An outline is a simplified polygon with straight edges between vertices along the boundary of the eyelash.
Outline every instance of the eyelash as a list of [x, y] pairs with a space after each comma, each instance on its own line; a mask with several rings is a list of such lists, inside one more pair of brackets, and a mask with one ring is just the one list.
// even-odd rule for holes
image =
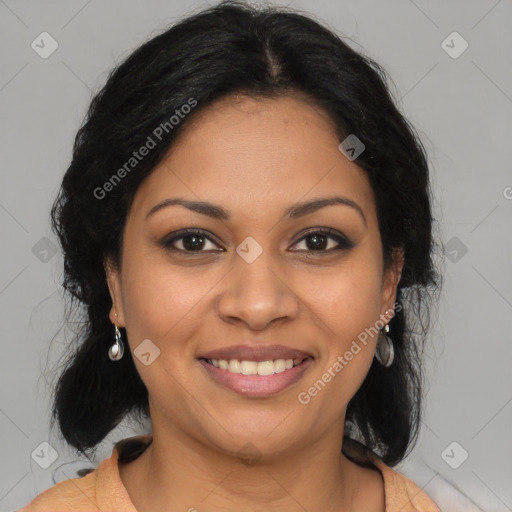
[[[327, 228], [319, 228], [317, 229], [311, 230], [304, 234], [294, 245], [315, 234], [327, 235], [338, 243], [337, 247], [325, 250], [300, 250], [296, 252], [306, 252], [315, 254], [329, 254], [333, 252], [351, 249], [356, 245], [346, 237], [333, 229]], [[209, 252], [204, 250], [194, 251], [188, 251], [183, 249], [179, 249], [172, 246], [175, 242], [184, 238], [189, 235], [198, 235], [217, 245], [210, 237], [206, 231], [199, 229], [185, 229], [175, 233], [171, 238], [165, 237], [160, 243], [163, 248], [167, 250], [189, 254], [199, 254]], [[223, 251], [214, 251], [218, 253]]]

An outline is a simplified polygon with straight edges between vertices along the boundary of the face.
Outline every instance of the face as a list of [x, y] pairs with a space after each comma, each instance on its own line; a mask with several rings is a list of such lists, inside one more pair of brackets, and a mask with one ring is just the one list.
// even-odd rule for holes
[[[108, 264], [108, 281], [113, 303], [110, 320], [125, 328], [136, 367], [149, 392], [153, 433], [165, 431], [227, 453], [236, 453], [250, 441], [263, 454], [278, 455], [343, 431], [346, 406], [363, 381], [374, 358], [377, 337], [371, 328], [389, 322], [401, 269], [401, 260], [390, 270], [384, 271], [374, 194], [365, 172], [338, 149], [340, 141], [327, 114], [298, 97], [284, 96], [277, 99], [255, 99], [232, 95], [205, 109], [187, 126], [162, 162], [139, 187], [126, 221], [120, 269]], [[162, 202], [175, 199], [212, 204], [214, 208], [168, 204]], [[334, 196], [342, 199], [327, 205], [298, 208], [305, 203]]]

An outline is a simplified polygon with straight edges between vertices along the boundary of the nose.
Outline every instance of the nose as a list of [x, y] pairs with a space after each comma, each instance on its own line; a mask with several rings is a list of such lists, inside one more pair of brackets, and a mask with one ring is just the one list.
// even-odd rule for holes
[[249, 263], [239, 256], [235, 255], [232, 269], [222, 282], [224, 286], [216, 299], [217, 313], [222, 320], [229, 323], [244, 324], [246, 328], [256, 331], [265, 329], [270, 323], [279, 321], [284, 322], [296, 318], [300, 310], [300, 301], [294, 290], [290, 287], [289, 278], [284, 270], [276, 263], [271, 261], [270, 255], [265, 251], [254, 261]]

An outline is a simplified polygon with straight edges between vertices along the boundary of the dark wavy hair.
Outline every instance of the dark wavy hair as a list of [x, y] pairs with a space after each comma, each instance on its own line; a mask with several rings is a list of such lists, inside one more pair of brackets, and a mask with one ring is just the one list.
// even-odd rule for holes
[[[106, 354], [113, 341], [113, 326], [108, 318], [111, 302], [104, 266], [107, 257], [119, 265], [125, 224], [130, 205], [140, 184], [164, 157], [176, 138], [202, 108], [231, 93], [239, 93], [269, 99], [296, 92], [331, 115], [340, 142], [353, 133], [367, 146], [355, 162], [367, 172], [375, 196], [385, 269], [392, 264], [392, 249], [399, 247], [404, 249], [405, 259], [397, 294], [398, 309], [390, 324], [396, 356], [390, 369], [374, 362], [362, 385], [348, 405], [345, 436], [366, 446], [390, 466], [402, 461], [416, 440], [420, 421], [423, 380], [420, 364], [431, 316], [434, 293], [440, 285], [440, 275], [434, 264], [436, 243], [426, 151], [417, 133], [397, 108], [388, 89], [386, 71], [369, 57], [352, 49], [340, 37], [308, 15], [280, 7], [255, 7], [230, 0], [189, 16], [141, 45], [110, 73], [103, 88], [92, 99], [87, 115], [75, 138], [72, 159], [51, 210], [51, 223], [65, 254], [63, 285], [70, 298], [70, 312], [76, 302], [83, 315], [73, 348], [63, 365], [53, 392], [52, 428], [57, 420], [65, 441], [83, 454], [97, 445], [128, 415], [146, 419], [149, 415], [148, 395], [128, 349], [120, 362], [112, 363]], [[146, 141], [158, 126], [165, 126], [157, 145], [101, 199], [98, 192]], [[170, 129], [169, 119], [193, 98], [198, 105]]]

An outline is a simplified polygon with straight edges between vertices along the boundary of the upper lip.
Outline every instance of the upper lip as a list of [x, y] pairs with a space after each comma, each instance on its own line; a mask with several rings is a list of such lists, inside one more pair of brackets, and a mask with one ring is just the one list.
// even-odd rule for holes
[[287, 359], [305, 359], [313, 356], [309, 353], [298, 349], [276, 344], [271, 345], [253, 344], [245, 344], [216, 349], [203, 354], [198, 357], [201, 359], [229, 360], [233, 359], [238, 360], [257, 361], [259, 362], [268, 360]]

